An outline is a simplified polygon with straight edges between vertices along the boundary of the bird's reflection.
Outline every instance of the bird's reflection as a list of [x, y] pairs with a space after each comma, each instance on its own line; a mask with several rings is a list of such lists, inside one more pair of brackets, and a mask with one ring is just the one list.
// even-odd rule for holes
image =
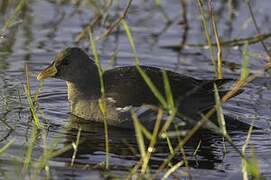
[[[68, 145], [76, 141], [79, 128], [81, 131], [80, 139], [76, 155], [75, 164], [77, 163], [81, 165], [90, 165], [94, 166], [101, 161], [101, 155], [105, 157], [105, 139], [104, 124], [89, 121], [70, 115], [68, 126], [68, 130], [65, 137], [65, 144]], [[202, 169], [213, 169], [217, 163], [221, 163], [223, 160], [223, 156], [222, 137], [208, 130], [201, 129], [185, 144], [184, 149], [188, 163], [192, 167], [196, 167]], [[121, 162], [126, 161], [126, 164], [130, 164], [131, 168], [134, 164], [140, 160], [140, 154], [139, 152], [135, 133], [133, 129], [127, 129], [109, 126], [109, 154], [111, 158], [110, 164], [120, 168], [125, 167]], [[153, 152], [148, 166], [153, 169], [157, 169], [163, 161], [170, 153], [169, 147], [165, 140], [159, 140], [155, 147], [155, 152]], [[70, 166], [74, 150], [70, 149], [56, 157], [64, 160], [67, 166]], [[171, 162], [174, 164], [184, 159], [180, 151], [175, 157]], [[201, 140], [202, 144], [196, 156], [192, 155]], [[177, 146], [178, 142], [177, 138], [171, 140], [173, 147]], [[145, 146], [148, 147], [149, 141], [146, 137], [145, 142]], [[117, 159], [119, 161], [112, 162]]]

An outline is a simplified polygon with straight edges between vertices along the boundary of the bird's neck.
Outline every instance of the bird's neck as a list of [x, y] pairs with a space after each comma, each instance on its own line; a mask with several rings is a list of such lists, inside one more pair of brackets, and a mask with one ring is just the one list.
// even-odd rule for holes
[[100, 96], [100, 79], [98, 73], [92, 69], [89, 73], [87, 71], [81, 72], [71, 81], [66, 81], [66, 82], [68, 89], [68, 97], [70, 101], [72, 101], [79, 98], [80, 99], [84, 98], [87, 99], [98, 99]]

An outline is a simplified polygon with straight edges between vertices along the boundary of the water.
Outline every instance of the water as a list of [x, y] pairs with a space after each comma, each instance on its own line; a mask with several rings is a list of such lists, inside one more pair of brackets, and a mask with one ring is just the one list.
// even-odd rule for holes
[[[31, 138], [32, 125], [30, 112], [26, 96], [22, 84], [26, 84], [25, 63], [29, 66], [32, 95], [40, 84], [36, 79], [37, 74], [48, 65], [59, 50], [71, 46], [75, 46], [74, 39], [81, 31], [84, 26], [94, 17], [94, 13], [87, 6], [83, 6], [78, 13], [76, 4], [70, 1], [61, 1], [56, 4], [52, 1], [28, 1], [27, 6], [24, 7], [11, 28], [4, 34], [0, 48], [0, 87], [8, 102], [11, 111], [7, 111], [3, 97], [0, 98], [0, 115], [1, 119], [0, 134], [0, 147], [2, 147], [15, 137], [14, 143], [0, 156], [0, 171], [3, 178], [17, 179], [22, 170], [27, 147]], [[179, 14], [182, 7], [179, 1], [172, 1], [161, 4], [168, 16], [172, 20], [172, 24], [167, 24], [160, 9], [153, 2], [137, 1], [133, 2], [126, 19], [133, 36], [141, 64], [162, 67], [200, 79], [211, 79], [215, 77], [211, 63], [209, 49], [196, 47], [184, 47], [180, 53], [169, 49], [162, 48], [160, 46], [178, 44], [182, 41], [183, 34], [187, 33], [187, 43], [206, 43], [205, 34], [197, 1], [187, 2], [187, 15], [189, 28], [186, 33], [184, 27], [180, 23], [182, 19]], [[61, 148], [76, 140], [78, 128], [82, 127], [81, 140], [74, 167], [70, 166], [73, 149], [49, 160], [50, 176], [55, 179], [103, 179], [105, 173], [102, 169], [93, 167], [105, 160], [104, 134], [103, 125], [89, 122], [74, 122], [73, 118], [69, 113], [65, 82], [53, 79], [46, 79], [38, 100], [39, 105], [51, 125], [46, 131], [46, 139], [48, 144], [52, 143], [64, 125], [69, 124], [68, 129], [63, 135], [57, 148]], [[270, 72], [264, 72], [252, 82], [246, 85], [243, 93], [225, 104], [224, 108], [225, 114], [249, 124], [254, 119], [256, 126], [262, 128], [253, 131], [250, 142], [255, 148], [261, 172], [267, 179], [271, 178], [270, 164], [271, 160], [270, 130], [271, 126], [271, 89]], [[196, 136], [184, 147], [193, 179], [242, 179], [242, 173], [241, 158], [230, 145], [226, 143], [227, 151], [224, 157], [223, 153], [222, 138], [209, 132], [202, 132]], [[227, 1], [213, 3], [216, 17], [217, 27], [222, 42], [235, 38], [242, 38], [256, 35], [255, 30], [251, 20], [247, 27], [243, 26], [250, 16], [247, 6], [243, 1], [233, 2], [232, 16], [230, 15]], [[125, 176], [140, 159], [134, 132], [116, 128], [110, 128], [109, 134], [110, 154], [110, 172], [120, 175]], [[119, 46], [119, 52], [114, 66], [133, 65], [134, 57], [128, 39], [121, 25], [107, 37], [97, 43], [97, 47], [103, 67], [112, 55], [115, 49]], [[242, 61], [242, 47], [223, 47], [223, 60], [229, 63], [234, 63], [238, 68], [233, 70], [230, 66], [223, 66], [223, 76], [229, 78], [239, 78]], [[262, 0], [261, 2], [251, 1], [255, 16], [262, 33], [270, 33], [270, 0]], [[168, 146], [162, 141], [150, 161], [150, 172], [154, 173], [163, 161], [169, 154]], [[16, 7], [15, 1], [3, 1], [0, 5], [0, 22], [1, 28]], [[236, 129], [229, 131], [233, 141], [240, 150], [245, 142], [247, 135], [245, 130]], [[107, 15], [107, 20], [113, 22], [123, 10], [126, 2], [114, 2]], [[267, 61], [249, 55], [249, 67], [252, 72], [264, 66]], [[44, 148], [42, 137], [39, 137], [33, 150], [32, 157], [34, 161], [42, 154]], [[94, 29], [94, 37], [105, 31], [106, 20], [104, 19]], [[265, 54], [261, 43], [249, 45], [249, 51]], [[201, 138], [202, 144], [197, 155], [191, 156]], [[79, 43], [80, 48], [87, 45], [90, 41], [86, 38]], [[181, 152], [172, 162], [176, 163], [182, 159]], [[268, 38], [265, 42], [270, 50], [270, 42]], [[246, 153], [251, 156], [250, 145]], [[20, 106], [18, 93], [21, 97], [22, 103]], [[40, 178], [46, 176], [44, 172], [40, 174]], [[42, 123], [46, 122], [45, 118], [40, 118]], [[175, 176], [184, 177], [176, 172]], [[185, 167], [179, 168], [186, 171]]]

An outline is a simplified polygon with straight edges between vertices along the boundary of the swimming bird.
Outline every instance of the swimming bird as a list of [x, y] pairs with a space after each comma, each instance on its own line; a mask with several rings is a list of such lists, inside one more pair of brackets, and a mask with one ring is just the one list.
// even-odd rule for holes
[[[84, 119], [100, 122], [104, 122], [104, 117], [99, 105], [99, 100], [101, 97], [101, 88], [99, 74], [97, 66], [94, 60], [89, 57], [82, 49], [76, 47], [72, 47], [60, 51], [56, 56], [51, 64], [47, 68], [40, 72], [37, 78], [39, 80], [51, 77], [66, 81], [68, 89], [68, 96], [70, 112], [74, 115]], [[126, 66], [124, 67], [119, 67], [107, 70], [103, 74], [103, 79], [105, 94], [107, 120], [109, 125], [118, 126], [122, 127], [133, 123], [130, 112], [131, 107], [140, 107], [143, 105], [161, 106], [160, 102], [153, 93], [135, 66]], [[171, 71], [166, 70], [174, 102], [177, 106], [178, 112], [193, 119], [199, 119], [201, 113], [211, 108], [215, 103], [213, 83], [217, 83], [218, 88], [227, 82], [232, 81], [231, 79], [209, 80], [200, 80]], [[144, 66], [140, 66], [145, 73], [146, 73], [160, 93], [166, 97], [164, 83], [162, 73], [162, 69], [156, 67]], [[146, 118], [139, 118], [147, 124], [150, 123], [151, 119], [147, 114], [152, 114], [147, 110], [143, 110], [139, 116]], [[227, 92], [220, 90], [220, 96]]]

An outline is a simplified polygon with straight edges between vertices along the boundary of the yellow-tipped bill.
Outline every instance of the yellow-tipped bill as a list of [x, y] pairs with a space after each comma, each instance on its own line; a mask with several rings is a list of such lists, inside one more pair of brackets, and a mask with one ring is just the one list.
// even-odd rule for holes
[[41, 71], [37, 77], [38, 81], [39, 80], [43, 79], [54, 76], [57, 72], [57, 70], [54, 64], [53, 62], [53, 64], [49, 66], [45, 69], [42, 71]]

